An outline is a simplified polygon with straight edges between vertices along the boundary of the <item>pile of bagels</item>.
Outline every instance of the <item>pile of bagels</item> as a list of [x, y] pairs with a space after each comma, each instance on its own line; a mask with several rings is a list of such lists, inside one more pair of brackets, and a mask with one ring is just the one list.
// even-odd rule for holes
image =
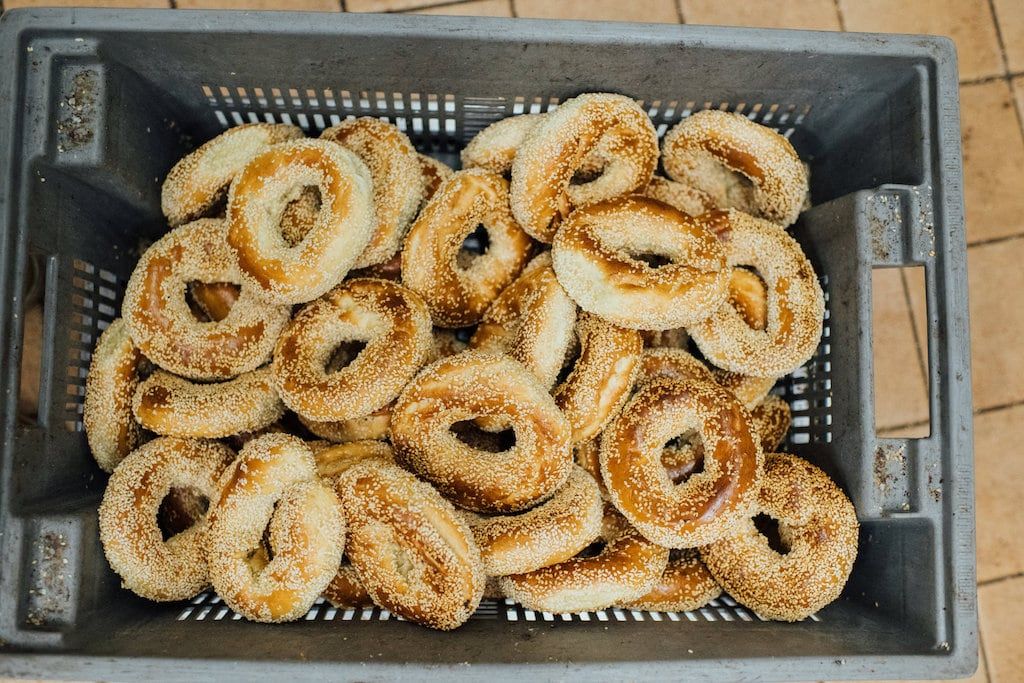
[[786, 138], [737, 114], [708, 110], [685, 118], [660, 141], [647, 114], [634, 100], [616, 94], [582, 94], [543, 114], [513, 116], [485, 128], [463, 149], [460, 172], [419, 153], [401, 129], [376, 118], [349, 119], [313, 138], [285, 123], [239, 125], [202, 145], [171, 168], [162, 189], [162, 208], [171, 229], [144, 252], [127, 284], [122, 311], [98, 339], [87, 381], [83, 422], [98, 466], [111, 473], [99, 510], [100, 536], [110, 565], [128, 590], [156, 602], [190, 599], [211, 586], [229, 607], [251, 621], [276, 622], [300, 619], [321, 595], [338, 607], [380, 606], [409, 621], [447, 631], [467, 621], [485, 595], [547, 612], [594, 611], [614, 606], [653, 611], [692, 611], [725, 592], [766, 619], [803, 620], [841, 595], [856, 555], [859, 525], [851, 502], [818, 466], [778, 450], [790, 426], [790, 409], [771, 387], [810, 359], [820, 342], [825, 306], [818, 278], [798, 242], [787, 233], [807, 200], [808, 172]]

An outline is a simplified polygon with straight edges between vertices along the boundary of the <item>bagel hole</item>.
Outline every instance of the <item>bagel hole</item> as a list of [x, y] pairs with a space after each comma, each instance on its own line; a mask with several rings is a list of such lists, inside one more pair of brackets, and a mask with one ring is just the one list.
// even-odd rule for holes
[[583, 559], [592, 558], [598, 556], [604, 550], [608, 543], [602, 539], [593, 542], [578, 553], [575, 557]]
[[483, 224], [478, 224], [474, 229], [464, 240], [461, 246], [456, 259], [458, 266], [463, 269], [469, 268], [475, 259], [486, 253], [490, 245], [489, 233]]
[[310, 215], [315, 216], [322, 208], [322, 196], [318, 185], [308, 185], [302, 187], [296, 198], [286, 204], [281, 216], [280, 225], [281, 236], [286, 244], [290, 247], [294, 247], [302, 241], [311, 227], [315, 218], [311, 219]]
[[367, 342], [362, 340], [351, 340], [340, 343], [331, 353], [325, 366], [325, 370], [328, 374], [340, 371], [352, 363], [367, 345]]
[[754, 524], [759, 533], [765, 537], [768, 541], [769, 547], [774, 551], [782, 555], [788, 554], [790, 549], [784, 541], [780, 532], [778, 520], [764, 513], [760, 513], [753, 518]]
[[226, 318], [240, 294], [242, 288], [237, 284], [222, 282], [205, 282], [196, 280], [189, 282], [186, 288], [186, 301], [195, 319], [201, 322], [217, 322]]
[[580, 357], [582, 350], [578, 335], [574, 334], [568, 347], [566, 353], [562, 366], [557, 376], [554, 386], [558, 386], [567, 380], [573, 371]]
[[734, 268], [729, 283], [729, 303], [737, 311], [748, 326], [755, 330], [762, 331], [767, 327], [767, 306], [758, 305], [760, 301], [767, 302], [767, 285], [762, 275], [754, 268], [746, 266]]
[[163, 499], [158, 509], [157, 520], [164, 541], [188, 529], [203, 517], [209, 508], [210, 500], [197, 489], [192, 487], [173, 487]]
[[632, 259], [643, 263], [654, 270], [675, 263], [670, 256], [656, 252], [646, 251], [634, 251], [627, 248], [625, 250], [628, 256]]
[[570, 181], [570, 185], [575, 186], [584, 185], [594, 181], [602, 175], [604, 168], [582, 168], [575, 171]]
[[481, 428], [479, 424], [472, 419], [451, 424], [450, 431], [459, 441], [477, 450], [494, 453], [504, 452], [514, 447], [516, 442], [515, 431], [510, 427], [506, 427], [498, 431], [489, 431]]
[[[704, 463], [703, 450], [701, 446], [677, 438], [669, 441], [662, 451], [661, 462], [670, 480], [677, 485], [685, 483], [693, 476], [704, 472]], [[693, 456], [691, 459], [683, 457], [684, 453]]]

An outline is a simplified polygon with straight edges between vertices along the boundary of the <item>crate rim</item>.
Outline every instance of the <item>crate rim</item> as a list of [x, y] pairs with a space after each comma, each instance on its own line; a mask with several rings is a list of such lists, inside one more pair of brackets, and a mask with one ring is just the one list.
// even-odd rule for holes
[[[559, 42], [558, 35], [571, 35], [574, 42], [589, 44], [630, 44], [640, 37], [649, 42], [708, 49], [753, 50], [857, 56], [900, 56], [930, 63], [934, 77], [930, 91], [938, 168], [961, 164], [956, 46], [949, 37], [927, 35], [835, 32], [686, 25], [474, 17], [254, 11], [37, 8], [7, 10], [0, 18], [0, 55], [10, 58], [9, 69], [0, 70], [0, 169], [11, 184], [17, 183], [15, 142], [21, 113], [14, 94], [21, 88], [20, 74], [26, 60], [25, 39], [30, 34], [70, 35], [94, 32], [206, 31], [225, 34], [407, 36], [446, 36], [453, 40], [491, 38], [498, 28], [505, 40]], [[231, 673], [237, 662], [190, 658], [109, 657], [0, 650], [0, 673], [24, 676], [125, 676], [151, 673], [157, 665], [185, 679]], [[501, 678], [512, 674], [504, 664], [417, 664], [272, 661], [275, 671], [300, 678], [344, 675], [377, 678], [414, 673], [420, 677]], [[893, 670], [884, 657], [859, 654], [838, 662], [826, 657], [731, 660], [693, 658], [694, 672], [709, 671], [727, 664], [732, 672], [790, 677], [804, 673], [812, 677], [851, 676], [866, 678]], [[907, 662], [943, 659], [942, 673], [948, 676], [968, 676], [977, 666], [976, 594], [953, 600], [953, 641], [948, 649], [925, 655], [902, 655], [894, 657]], [[6, 294], [14, 291], [16, 224], [10, 220], [16, 207], [6, 204], [0, 194], [0, 286]], [[952, 248], [965, 250], [961, 187], [943, 184], [944, 175], [933, 179], [942, 202], [936, 208], [955, 231], [945, 236]], [[946, 293], [961, 315], [960, 324], [967, 325], [966, 265], [953, 258], [935, 263], [951, 287]], [[970, 407], [970, 364], [965, 352], [951, 350], [944, 362], [961, 373], [949, 401], [955, 403], [965, 395]], [[954, 463], [973, 462], [970, 412], [963, 430], [949, 426]], [[599, 663], [584, 665], [565, 663], [527, 664], [532, 673], [551, 676], [583, 672], [602, 677]], [[974, 521], [973, 480], [967, 488], [950, 490], [950, 506]], [[637, 677], [672, 674], [674, 663], [669, 661], [629, 663]], [[10, 346], [20, 339], [20, 322], [4, 314], [0, 330]], [[951, 585], [964, 578], [974, 578], [974, 567], [950, 561]], [[973, 547], [973, 537], [963, 538], [965, 529], [950, 528], [950, 547]], [[7, 381], [12, 378], [5, 353], [0, 360], [0, 372]], [[13, 411], [7, 411], [4, 432], [11, 433]], [[10, 466], [9, 452], [2, 453], [0, 469]], [[0, 504], [0, 529], [8, 512]]]

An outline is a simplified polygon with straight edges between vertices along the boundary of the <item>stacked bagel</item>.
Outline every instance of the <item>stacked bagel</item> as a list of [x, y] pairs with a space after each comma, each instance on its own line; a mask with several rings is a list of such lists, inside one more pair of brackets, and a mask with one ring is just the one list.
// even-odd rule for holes
[[399, 128], [373, 118], [350, 119], [311, 140], [289, 124], [250, 124], [229, 130], [181, 160], [168, 174], [161, 199], [171, 230], [144, 253], [127, 285], [122, 314], [99, 338], [88, 377], [84, 423], [96, 462], [112, 474], [99, 511], [102, 546], [127, 589], [152, 600], [182, 600], [212, 586], [228, 606], [251, 621], [297, 620], [321, 594], [339, 607], [379, 605], [410, 621], [445, 630], [462, 625], [486, 594], [552, 612], [599, 610], [611, 606], [670, 611], [696, 609], [725, 591], [766, 618], [798, 621], [837, 598], [856, 556], [858, 523], [851, 503], [820, 469], [792, 455], [775, 453], [790, 426], [789, 406], [769, 390], [813, 355], [821, 336], [825, 300], [816, 275], [798, 243], [786, 233], [808, 196], [806, 171], [787, 139], [740, 116], [715, 110], [694, 114], [669, 131], [661, 146], [647, 114], [631, 98], [585, 93], [546, 114], [511, 117], [482, 130], [463, 151], [461, 172], [419, 154]]

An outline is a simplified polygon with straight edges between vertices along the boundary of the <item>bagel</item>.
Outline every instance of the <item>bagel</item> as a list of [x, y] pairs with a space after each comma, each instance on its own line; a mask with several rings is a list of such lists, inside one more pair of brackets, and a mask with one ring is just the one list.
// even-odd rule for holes
[[210, 584], [205, 546], [208, 533], [207, 517], [202, 517], [188, 528], [164, 540], [157, 522], [158, 508], [174, 487], [193, 489], [213, 502], [218, 498], [220, 490], [219, 478], [235, 454], [222, 444], [198, 440], [165, 437], [152, 440], [132, 452], [118, 465], [109, 481], [99, 508], [100, 539], [110, 566], [121, 578], [124, 587], [141, 596], [156, 601], [184, 600], [194, 597]]
[[[272, 365], [278, 391], [287, 407], [309, 420], [334, 422], [364, 417], [386, 406], [412, 378], [426, 361], [433, 345], [429, 310], [416, 293], [396, 283], [378, 279], [348, 280], [321, 298], [305, 306], [289, 324], [278, 341]], [[339, 343], [366, 340], [366, 345], [346, 367], [329, 372], [327, 366]]]
[[857, 553], [859, 524], [853, 506], [843, 492], [817, 467], [793, 455], [773, 453], [767, 456], [755, 513], [777, 519], [779, 540], [784, 552], [772, 548], [768, 538], [760, 532], [753, 519], [747, 519], [729, 536], [701, 548], [701, 555], [709, 570], [731, 596], [764, 618], [785, 621], [799, 621], [813, 614], [837, 598], [846, 584]]
[[353, 268], [362, 268], [387, 261], [397, 253], [403, 239], [421, 203], [424, 192], [423, 168], [419, 156], [408, 137], [395, 126], [373, 117], [361, 117], [347, 120], [323, 131], [319, 138], [336, 142], [356, 154], [367, 165], [373, 182], [373, 210], [377, 221], [369, 243], [353, 264]]
[[[430, 309], [435, 325], [442, 327], [463, 327], [476, 324], [494, 299], [518, 274], [528, 262], [533, 243], [515, 221], [508, 204], [508, 182], [499, 176], [476, 169], [457, 172], [445, 182], [423, 209], [410, 230], [402, 254], [401, 270], [404, 283], [422, 296]], [[472, 257], [467, 265], [460, 264], [459, 257], [464, 240], [474, 232], [480, 224], [486, 229], [489, 243], [485, 253]]]
[[141, 429], [132, 413], [132, 401], [140, 380], [139, 372], [146, 359], [132, 341], [127, 325], [123, 319], [115, 319], [102, 333], [93, 352], [87, 377], [83, 411], [83, 422], [90, 449], [98, 465], [106, 472], [112, 472], [125, 456], [134, 450], [140, 441]]
[[621, 605], [624, 609], [669, 612], [696, 610], [721, 595], [721, 587], [700, 559], [700, 553], [695, 549], [686, 549], [671, 552], [667, 567], [654, 587], [646, 594], [633, 601]]
[[808, 191], [808, 180], [803, 164], [788, 140], [770, 128], [753, 122], [743, 115], [715, 110], [705, 110], [686, 118], [667, 133], [663, 141], [662, 162], [666, 172], [671, 178], [704, 192], [711, 198], [717, 208], [733, 208], [757, 215], [785, 227], [796, 221]]
[[[559, 282], [580, 307], [621, 327], [660, 330], [682, 327], [697, 323], [713, 313], [726, 301], [728, 276], [725, 255], [718, 241], [703, 223], [657, 201], [637, 195], [589, 206], [572, 213], [555, 235], [552, 251], [552, 263]], [[654, 268], [639, 257], [650, 253], [667, 258], [667, 264]]]
[[[511, 207], [517, 221], [529, 235], [542, 242], [550, 243], [561, 222], [575, 209], [635, 192], [647, 186], [651, 179], [658, 160], [657, 135], [649, 118], [636, 102], [621, 95], [590, 93], [567, 100], [532, 128], [517, 151], [512, 167], [510, 194]], [[572, 181], [583, 161], [600, 147], [605, 156], [605, 165], [597, 179], [574, 186]]]
[[216, 205], [224, 200], [231, 182], [255, 155], [273, 145], [303, 137], [302, 129], [291, 125], [258, 123], [239, 125], [220, 134], [177, 162], [168, 174], [162, 187], [161, 202], [163, 212], [171, 226], [175, 227], [207, 215]]
[[[751, 430], [749, 414], [731, 393], [710, 381], [658, 379], [644, 384], [602, 435], [600, 453], [602, 477], [610, 498], [618, 510], [648, 539], [669, 548], [697, 547], [726, 536], [745, 518], [755, 503], [763, 461], [763, 453]], [[703, 470], [677, 486], [668, 476], [662, 462], [662, 447], [670, 438], [697, 429], [703, 448]]]
[[[376, 224], [373, 201], [373, 185], [370, 173], [359, 157], [338, 144], [325, 140], [300, 140], [274, 146], [253, 158], [230, 186], [227, 210], [228, 242], [236, 253], [244, 281], [257, 290], [265, 300], [279, 304], [305, 303], [319, 297], [340, 282], [370, 241]], [[279, 228], [281, 217], [288, 203], [299, 197], [306, 186], [317, 186], [322, 203], [313, 225], [297, 245], [289, 246]]]
[[[291, 312], [287, 306], [269, 305], [261, 299], [257, 289], [244, 283], [235, 255], [226, 243], [227, 227], [223, 220], [201, 219], [170, 231], [147, 249], [133, 271], [126, 288], [122, 312], [133, 342], [145, 356], [167, 371], [195, 380], [214, 380], [227, 379], [261, 366], [269, 359], [275, 343]], [[197, 281], [242, 285], [237, 299], [226, 317], [217, 322], [200, 322], [191, 312], [186, 297], [188, 282]]]
[[348, 556], [362, 584], [375, 603], [405, 619], [441, 630], [455, 629], [468, 619], [481, 600], [485, 582], [479, 551], [468, 528], [453, 507], [430, 486], [397, 466], [378, 460], [367, 460], [348, 469], [337, 480], [337, 487], [349, 525]]
[[[441, 493], [463, 508], [478, 512], [518, 512], [546, 499], [564, 484], [572, 471], [571, 428], [547, 391], [524, 366], [506, 356], [474, 351], [468, 351], [433, 363], [422, 371], [403, 391], [396, 402], [391, 418], [391, 438], [398, 462], [436, 486]], [[481, 417], [494, 417], [510, 426], [515, 435], [515, 445], [498, 453], [481, 451], [461, 441], [452, 430], [453, 424]]]

